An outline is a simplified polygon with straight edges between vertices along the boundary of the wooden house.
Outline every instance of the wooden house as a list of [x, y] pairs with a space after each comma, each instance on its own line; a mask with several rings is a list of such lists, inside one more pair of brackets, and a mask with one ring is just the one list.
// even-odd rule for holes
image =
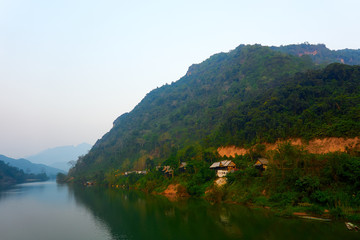
[[167, 176], [173, 176], [174, 171], [173, 170], [171, 167], [172, 166], [163, 166], [162, 172]]
[[143, 171], [130, 171], [124, 172], [123, 176], [124, 175], [129, 175], [134, 173], [135, 174], [147, 174], [147, 171], [145, 170], [141, 170]]
[[219, 177], [225, 177], [228, 172], [232, 172], [234, 171], [236, 167], [235, 163], [230, 160], [226, 160], [222, 161], [213, 163], [210, 167], [210, 169], [215, 169], [216, 171], [216, 175]]
[[181, 162], [179, 167], [179, 171], [181, 172], [185, 172], [186, 171], [187, 163], [188, 162]]
[[268, 165], [268, 160], [264, 158], [260, 158], [255, 162], [254, 167], [258, 168], [262, 170], [266, 170], [266, 169]]

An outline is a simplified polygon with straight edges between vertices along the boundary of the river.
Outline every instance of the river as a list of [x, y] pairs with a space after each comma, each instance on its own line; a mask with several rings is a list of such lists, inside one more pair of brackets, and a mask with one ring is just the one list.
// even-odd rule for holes
[[319, 222], [294, 218], [290, 219], [282, 218], [262, 209], [250, 209], [244, 206], [229, 204], [220, 204], [212, 205], [202, 199], [192, 199], [173, 202], [161, 196], [148, 195], [138, 192], [104, 188], [61, 185], [51, 182], [21, 184], [0, 191], [0, 240], [7, 240], [85, 240], [154, 239], [158, 240], [165, 239], [189, 240], [194, 239], [278, 239], [360, 239], [360, 233], [347, 231], [343, 222]]

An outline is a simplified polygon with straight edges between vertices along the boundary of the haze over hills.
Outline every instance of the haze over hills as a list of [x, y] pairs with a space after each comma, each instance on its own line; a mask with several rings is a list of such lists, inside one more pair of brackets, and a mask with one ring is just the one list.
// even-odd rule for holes
[[33, 163], [28, 160], [24, 159], [15, 159], [7, 157], [3, 155], [0, 155], [0, 161], [2, 161], [9, 164], [10, 166], [15, 167], [21, 170], [26, 174], [40, 174], [44, 173], [49, 177], [54, 179], [59, 172], [64, 173], [65, 171], [42, 164], [37, 164]]
[[132, 169], [144, 169], [148, 163], [159, 164], [180, 153], [189, 156], [199, 148], [205, 153], [224, 145], [234, 145], [241, 146], [254, 144], [258, 142], [271, 142], [281, 138], [299, 137], [306, 139], [320, 137], [355, 137], [360, 130], [360, 105], [359, 90], [360, 82], [359, 67], [340, 64], [333, 64], [326, 67], [328, 62], [341, 62], [353, 64], [360, 63], [360, 50], [347, 50], [331, 51], [323, 45], [302, 44], [285, 46], [276, 48], [257, 45], [242, 45], [227, 53], [216, 54], [201, 63], [190, 66], [185, 76], [173, 83], [151, 91], [131, 112], [122, 115], [114, 121], [113, 128], [96, 143], [89, 153], [79, 160], [75, 168], [71, 170], [70, 175], [79, 176], [97, 175], [112, 168], [125, 170]]
[[88, 153], [92, 146], [87, 143], [83, 143], [76, 146], [71, 145], [65, 146], [61, 146], [53, 148], [47, 149], [37, 154], [31, 156], [25, 157], [29, 160], [35, 163], [40, 163], [45, 164], [52, 167], [61, 169], [67, 172], [70, 167], [69, 161], [77, 161], [78, 157]]

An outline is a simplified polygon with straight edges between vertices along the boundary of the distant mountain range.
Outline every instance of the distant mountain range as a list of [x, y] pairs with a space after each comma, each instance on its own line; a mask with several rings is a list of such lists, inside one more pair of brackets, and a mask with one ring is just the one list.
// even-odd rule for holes
[[91, 149], [91, 145], [87, 143], [83, 143], [76, 146], [71, 145], [67, 146], [61, 146], [53, 148], [47, 149], [37, 154], [29, 156], [25, 158], [31, 161], [31, 162], [45, 164], [49, 166], [63, 170], [68, 171], [70, 167], [69, 161], [77, 161], [78, 157], [83, 155], [87, 153]]
[[38, 174], [45, 173], [48, 177], [52, 178], [56, 178], [57, 173], [62, 172], [60, 173], [65, 173], [65, 171], [60, 169], [55, 168], [42, 164], [35, 164], [25, 159], [15, 159], [2, 155], [0, 155], [0, 161], [2, 161], [9, 164], [10, 166], [15, 167], [24, 171], [24, 173], [29, 174]]

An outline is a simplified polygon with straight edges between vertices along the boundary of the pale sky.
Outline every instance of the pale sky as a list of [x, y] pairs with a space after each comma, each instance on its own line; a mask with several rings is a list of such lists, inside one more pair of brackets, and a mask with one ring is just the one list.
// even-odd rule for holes
[[85, 142], [92, 144], [111, 129], [113, 121], [121, 114], [131, 111], [142, 98], [153, 89], [177, 80], [184, 75], [191, 64], [201, 62], [213, 54], [220, 52], [227, 52], [241, 44], [282, 45], [307, 42], [312, 43], [325, 43], [329, 49], [360, 48], [359, 12], [360, 1], [356, 0], [295, 0], [199, 1], [193, 0], [165, 1], [82, 0], [0, 0], [0, 154], [16, 158], [34, 154], [48, 148], [65, 145], [75, 145]]

